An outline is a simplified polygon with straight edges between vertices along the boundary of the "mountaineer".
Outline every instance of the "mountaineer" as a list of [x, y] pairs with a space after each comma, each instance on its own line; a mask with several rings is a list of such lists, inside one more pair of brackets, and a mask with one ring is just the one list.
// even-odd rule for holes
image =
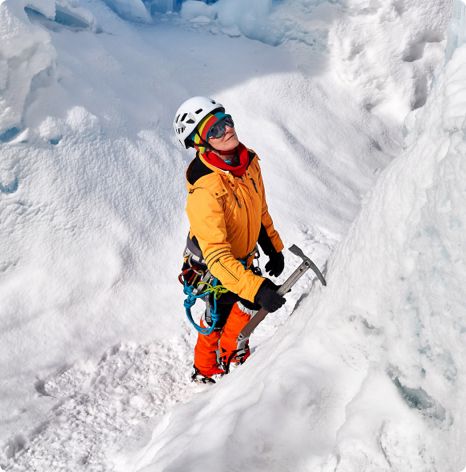
[[[258, 253], [257, 242], [269, 259], [265, 268], [269, 275], [275, 277], [281, 274], [284, 268], [283, 244], [270, 216], [268, 210], [258, 156], [239, 141], [232, 118], [220, 103], [205, 97], [192, 97], [183, 103], [176, 113], [173, 125], [177, 138], [186, 149], [193, 147], [197, 152], [186, 173], [188, 194], [186, 209], [190, 225], [190, 230], [184, 255], [184, 262], [180, 279], [188, 296], [185, 305], [188, 316], [199, 332], [194, 352], [194, 365], [193, 382], [214, 383], [216, 378], [228, 372], [230, 363], [239, 364], [244, 362], [250, 354], [249, 343], [239, 352], [236, 342], [240, 331], [261, 306], [273, 313], [285, 303], [285, 299], [275, 291], [279, 288], [270, 279], [263, 277], [257, 263]], [[193, 320], [190, 310], [198, 297], [206, 301], [206, 310], [199, 327]]]

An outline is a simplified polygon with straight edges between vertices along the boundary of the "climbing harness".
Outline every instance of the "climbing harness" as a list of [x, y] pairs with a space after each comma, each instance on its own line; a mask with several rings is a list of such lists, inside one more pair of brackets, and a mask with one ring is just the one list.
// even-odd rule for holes
[[[204, 335], [209, 335], [215, 330], [220, 316], [217, 310], [217, 302], [221, 295], [228, 292], [228, 289], [219, 283], [218, 279], [213, 276], [207, 268], [200, 249], [192, 239], [188, 236], [187, 243], [184, 253], [184, 261], [181, 273], [178, 278], [183, 287], [183, 291], [186, 297], [184, 305], [187, 317], [190, 322], [198, 332]], [[204, 299], [212, 324], [208, 327], [203, 327], [199, 325], [194, 321], [191, 310], [198, 299]]]
[[[220, 315], [217, 310], [218, 301], [221, 296], [229, 291], [227, 288], [220, 284], [219, 280], [212, 275], [208, 269], [200, 249], [196, 243], [188, 235], [186, 247], [184, 253], [184, 261], [181, 273], [178, 278], [183, 287], [183, 291], [186, 296], [184, 304], [186, 315], [189, 321], [200, 334], [205, 335], [210, 335], [216, 328]], [[206, 304], [207, 314], [211, 321], [210, 327], [202, 327], [194, 321], [191, 310], [198, 299], [203, 299]], [[260, 272], [259, 266], [253, 266], [254, 262], [258, 260], [259, 254], [257, 247], [244, 258], [239, 260], [246, 268], [250, 258], [254, 257], [250, 269], [256, 273]]]

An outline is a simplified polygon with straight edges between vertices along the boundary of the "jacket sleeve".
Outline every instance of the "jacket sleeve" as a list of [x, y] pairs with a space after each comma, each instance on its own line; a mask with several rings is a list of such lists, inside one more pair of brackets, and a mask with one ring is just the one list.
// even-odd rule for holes
[[254, 297], [265, 278], [255, 275], [251, 270], [246, 270], [240, 262], [235, 259], [231, 252], [231, 246], [227, 239], [227, 233], [221, 197], [217, 198], [204, 188], [197, 188], [189, 193], [186, 207], [191, 229], [191, 234], [196, 237], [209, 270], [227, 289], [245, 299], [254, 302]]
[[268, 252], [261, 242], [268, 236], [269, 241], [273, 248], [276, 252], [280, 252], [284, 249], [284, 245], [278, 233], [274, 227], [272, 218], [269, 213], [267, 204], [264, 184], [262, 178], [261, 170], [258, 162], [256, 159], [256, 164], [258, 168], [258, 177], [260, 190], [262, 197], [261, 233], [259, 242], [265, 253], [269, 255], [270, 250]]

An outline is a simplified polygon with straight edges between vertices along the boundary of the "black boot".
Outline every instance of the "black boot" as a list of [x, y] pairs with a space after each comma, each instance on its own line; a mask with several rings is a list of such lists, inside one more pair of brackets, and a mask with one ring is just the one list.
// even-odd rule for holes
[[206, 376], [200, 373], [198, 369], [194, 366], [193, 367], [193, 372], [191, 376], [191, 381], [197, 383], [210, 384], [214, 384], [217, 382], [216, 381], [213, 377], [218, 378], [216, 379], [221, 378], [222, 375], [218, 374], [214, 375], [216, 376], [210, 377]]

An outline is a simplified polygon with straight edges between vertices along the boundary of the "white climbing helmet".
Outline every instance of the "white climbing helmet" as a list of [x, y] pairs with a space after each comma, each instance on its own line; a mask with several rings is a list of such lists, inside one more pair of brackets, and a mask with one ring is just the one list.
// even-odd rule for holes
[[177, 137], [181, 144], [187, 149], [193, 145], [187, 139], [196, 128], [201, 121], [205, 117], [211, 112], [215, 110], [225, 111], [223, 105], [210, 98], [200, 96], [196, 96], [185, 101], [177, 110], [173, 123], [174, 130]]

